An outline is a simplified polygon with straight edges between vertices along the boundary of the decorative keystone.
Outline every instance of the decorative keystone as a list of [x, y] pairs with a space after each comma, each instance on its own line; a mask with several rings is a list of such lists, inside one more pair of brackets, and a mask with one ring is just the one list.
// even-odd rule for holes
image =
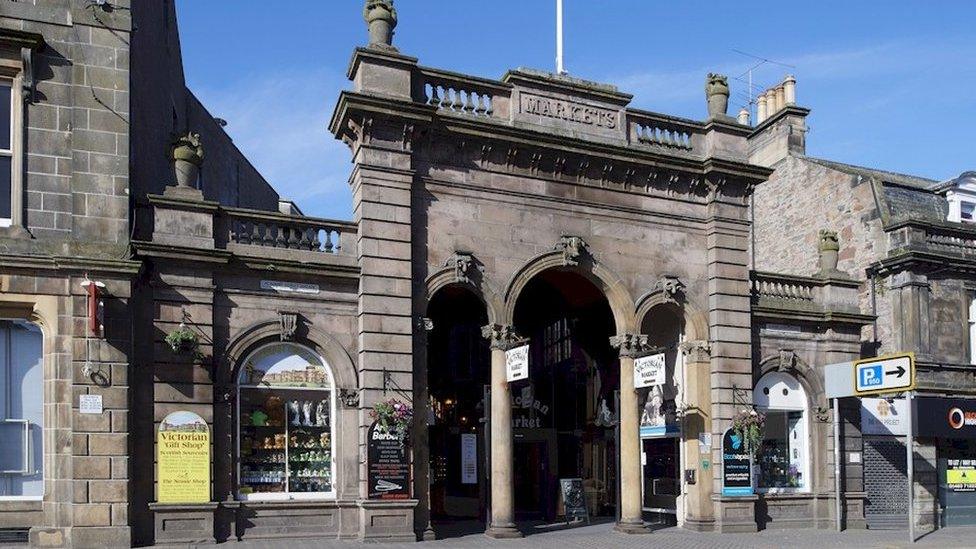
[[707, 77], [705, 88], [708, 108], [708, 113], [711, 118], [727, 116], [728, 102], [730, 94], [730, 90], [727, 76], [710, 72]]
[[279, 312], [279, 336], [282, 341], [289, 341], [294, 339], [298, 324], [298, 314], [293, 312]]
[[456, 283], [472, 283], [471, 275], [473, 274], [472, 268], [476, 266], [472, 254], [465, 252], [456, 252], [445, 262], [445, 267], [454, 267]]
[[578, 266], [582, 257], [588, 252], [588, 245], [580, 236], [562, 236], [553, 249], [562, 251], [563, 255], [563, 264], [567, 266]]
[[392, 44], [394, 30], [397, 24], [397, 12], [393, 5], [393, 0], [366, 0], [363, 15], [368, 26], [369, 38], [369, 46], [393, 50], [397, 49]]
[[667, 302], [678, 304], [683, 298], [686, 286], [678, 277], [665, 275], [660, 278], [655, 284], [655, 290], [660, 291]]

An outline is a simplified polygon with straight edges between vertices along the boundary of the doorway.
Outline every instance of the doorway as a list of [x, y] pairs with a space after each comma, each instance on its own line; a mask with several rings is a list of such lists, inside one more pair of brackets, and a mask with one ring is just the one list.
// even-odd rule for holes
[[677, 500], [680, 493], [679, 438], [674, 437], [642, 439], [643, 485], [642, 509], [645, 520], [653, 524], [672, 526], [677, 525]]

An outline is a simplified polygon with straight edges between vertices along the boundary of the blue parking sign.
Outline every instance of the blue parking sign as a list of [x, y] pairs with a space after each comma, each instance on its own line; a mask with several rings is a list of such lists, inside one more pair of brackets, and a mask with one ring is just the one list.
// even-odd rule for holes
[[909, 390], [913, 389], [915, 385], [915, 375], [914, 356], [910, 353], [873, 358], [854, 362], [854, 395], [871, 395]]
[[861, 387], [866, 388], [881, 385], [883, 381], [883, 372], [882, 366], [880, 364], [866, 367], [862, 367], [859, 372], [861, 377], [860, 383]]

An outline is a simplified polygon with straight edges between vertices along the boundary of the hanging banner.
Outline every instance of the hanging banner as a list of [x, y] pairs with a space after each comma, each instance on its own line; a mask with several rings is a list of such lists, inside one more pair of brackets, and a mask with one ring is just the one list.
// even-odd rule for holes
[[187, 411], [179, 411], [168, 414], [158, 427], [156, 443], [157, 447], [157, 502], [162, 503], [205, 503], [211, 501], [210, 429], [206, 422], [197, 414]]
[[410, 465], [405, 446], [396, 434], [388, 432], [375, 421], [368, 431], [367, 450], [368, 472], [368, 499], [394, 500], [399, 499], [410, 499]]
[[638, 389], [646, 387], [664, 385], [666, 382], [666, 362], [664, 353], [660, 353], [635, 359], [634, 364], [634, 387]]
[[461, 484], [477, 484], [477, 435], [473, 433], [461, 433]]
[[508, 382], [515, 381], [528, 378], [529, 366], [529, 345], [524, 345], [507, 350], [506, 353], [506, 377]]
[[741, 437], [731, 428], [724, 433], [722, 440], [722, 494], [726, 496], [737, 496], [750, 495], [754, 494], [752, 481], [751, 458]]

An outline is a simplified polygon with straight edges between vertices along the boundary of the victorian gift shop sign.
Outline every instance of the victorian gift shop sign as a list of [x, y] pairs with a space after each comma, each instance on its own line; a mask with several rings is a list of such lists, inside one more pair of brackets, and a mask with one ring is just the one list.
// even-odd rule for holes
[[203, 503], [211, 501], [210, 480], [211, 473], [210, 460], [210, 428], [201, 416], [189, 411], [176, 411], [166, 416], [159, 426], [157, 432], [157, 502], [162, 503]]

